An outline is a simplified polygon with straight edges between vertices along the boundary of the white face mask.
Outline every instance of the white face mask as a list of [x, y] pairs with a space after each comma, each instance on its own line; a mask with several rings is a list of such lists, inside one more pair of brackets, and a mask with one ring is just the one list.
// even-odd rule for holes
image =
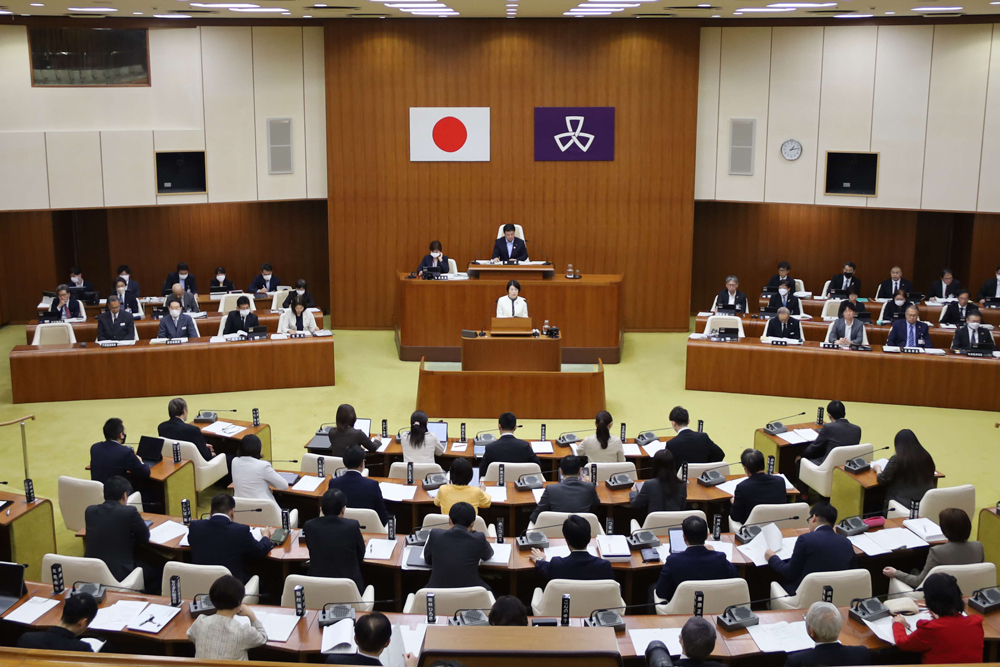
[[271, 274], [262, 274], [262, 276], [265, 281], [269, 281], [271, 278]]
[[82, 277], [71, 277], [71, 281], [75, 284], [78, 285], [82, 284]]
[[972, 321], [974, 322], [968, 322], [968, 326], [970, 330], [977, 330], [979, 327], [980, 323], [978, 322]]
[[126, 284], [129, 280], [129, 274], [121, 274], [120, 277], [124, 279], [126, 282]]
[[296, 292], [299, 295], [304, 295], [305, 293], [305, 289], [297, 289]]
[[242, 318], [246, 318], [249, 315], [250, 311], [249, 309], [240, 309], [239, 313]]
[[187, 278], [189, 274], [187, 273], [182, 273], [184, 274], [179, 274], [179, 278], [181, 279], [185, 279]]
[[443, 254], [439, 251], [433, 251], [429, 254], [434, 258], [438, 258]]
[[126, 291], [126, 287], [122, 286], [119, 286], [116, 291], [117, 291], [118, 294], [124, 294]]
[[180, 309], [171, 308], [170, 311], [171, 317], [176, 320], [178, 319], [181, 313]]
[[223, 283], [224, 282], [226, 277], [225, 274], [221, 274], [217, 275], [217, 280], [219, 283]]
[[784, 288], [779, 288], [778, 293], [782, 296], [786, 296], [788, 293], [788, 289]]

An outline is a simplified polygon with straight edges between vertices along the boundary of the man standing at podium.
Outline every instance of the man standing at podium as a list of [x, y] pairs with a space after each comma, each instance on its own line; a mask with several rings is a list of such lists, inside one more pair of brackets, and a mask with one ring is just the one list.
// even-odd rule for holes
[[516, 229], [514, 224], [509, 223], [504, 225], [503, 230], [503, 237], [496, 239], [492, 255], [492, 260], [496, 263], [509, 260], [526, 261], [528, 256], [524, 240], [515, 237], [515, 231]]

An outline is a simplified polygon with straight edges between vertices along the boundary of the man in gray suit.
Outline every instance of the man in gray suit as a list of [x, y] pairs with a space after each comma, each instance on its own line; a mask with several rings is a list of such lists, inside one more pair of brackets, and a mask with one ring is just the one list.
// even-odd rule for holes
[[822, 464], [829, 452], [836, 447], [850, 445], [861, 444], [862, 428], [851, 423], [846, 419], [846, 408], [840, 400], [832, 400], [827, 407], [827, 413], [831, 420], [821, 428], [816, 439], [802, 452], [802, 458], [806, 458], [818, 465]]
[[172, 293], [167, 297], [168, 302], [174, 298], [180, 302], [185, 313], [190, 312], [199, 312], [200, 309], [195, 295], [184, 290], [180, 283], [175, 283], [172, 287]]
[[181, 303], [176, 300], [171, 300], [168, 305], [169, 309], [169, 315], [161, 319], [159, 326], [157, 338], [193, 338], [198, 336], [197, 330], [192, 318], [188, 315], [183, 313]]
[[593, 507], [598, 506], [600, 502], [595, 486], [591, 483], [580, 479], [580, 472], [582, 465], [581, 458], [572, 454], [561, 459], [559, 467], [562, 479], [558, 484], [546, 486], [536, 508], [530, 518], [532, 522], [536, 521], [541, 512], [550, 511], [573, 513], [586, 513], [591, 512]]
[[852, 345], [859, 345], [863, 344], [863, 326], [860, 321], [855, 319], [855, 307], [848, 303], [844, 309], [842, 317], [834, 323], [828, 338], [828, 343], [836, 343], [845, 346]]

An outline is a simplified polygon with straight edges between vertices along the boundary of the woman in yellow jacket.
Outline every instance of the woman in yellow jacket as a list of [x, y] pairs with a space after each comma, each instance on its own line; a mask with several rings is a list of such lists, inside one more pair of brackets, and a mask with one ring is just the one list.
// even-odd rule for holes
[[453, 463], [450, 470], [451, 483], [440, 487], [435, 498], [435, 505], [441, 507], [441, 513], [447, 515], [454, 504], [460, 502], [466, 502], [473, 506], [476, 510], [490, 506], [492, 501], [491, 496], [480, 486], [469, 486], [473, 476], [472, 464], [465, 458], [458, 458]]

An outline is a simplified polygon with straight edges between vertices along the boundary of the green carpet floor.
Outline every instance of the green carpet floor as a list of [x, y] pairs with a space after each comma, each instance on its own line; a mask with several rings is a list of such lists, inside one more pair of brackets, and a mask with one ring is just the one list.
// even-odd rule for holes
[[[371, 418], [375, 424], [388, 418], [391, 433], [406, 425], [415, 404], [418, 364], [397, 360], [391, 331], [336, 331], [336, 387], [255, 391], [216, 395], [185, 395], [191, 408], [239, 409], [238, 418], [249, 420], [252, 407], [260, 408], [262, 421], [271, 424], [274, 459], [297, 459], [319, 423], [332, 421], [339, 403], [352, 403], [359, 416]], [[704, 419], [706, 432], [726, 451], [726, 461], [737, 460], [742, 449], [752, 446], [754, 430], [769, 420], [802, 411], [814, 419], [817, 406], [827, 401], [690, 391], [684, 390], [686, 334], [627, 333], [622, 364], [605, 366], [608, 408], [618, 424], [625, 420], [630, 438], [640, 430], [670, 425], [666, 415], [678, 403], [689, 409], [692, 420]], [[86, 478], [90, 444], [102, 440], [103, 421], [114, 416], [124, 419], [129, 441], [136, 442], [141, 434], [155, 435], [157, 423], [166, 419], [167, 397], [12, 405], [8, 356], [12, 346], [26, 342], [23, 325], [0, 328], [0, 423], [32, 412], [37, 418], [27, 426], [30, 471], [38, 494], [57, 502], [57, 479], [60, 474]], [[975, 483], [978, 507], [990, 505], [1000, 499], [993, 473], [1000, 469], [1000, 431], [993, 429], [998, 415], [986, 412], [854, 403], [847, 405], [849, 420], [863, 427], [864, 441], [889, 446], [900, 428], [912, 428], [946, 477], [941, 486]], [[19, 427], [0, 428], [0, 479], [19, 486], [23, 476]], [[56, 519], [59, 552], [82, 555], [82, 543], [64, 528], [57, 512]], [[548, 421], [549, 438], [564, 430], [589, 427], [587, 422]], [[468, 420], [469, 433], [496, 426], [495, 420]], [[540, 421], [526, 421], [522, 438], [537, 439]], [[198, 501], [204, 512], [213, 490], [205, 490]], [[123, 366], [122, 374], [137, 371]], [[507, 408], [496, 405], [498, 415]]]

